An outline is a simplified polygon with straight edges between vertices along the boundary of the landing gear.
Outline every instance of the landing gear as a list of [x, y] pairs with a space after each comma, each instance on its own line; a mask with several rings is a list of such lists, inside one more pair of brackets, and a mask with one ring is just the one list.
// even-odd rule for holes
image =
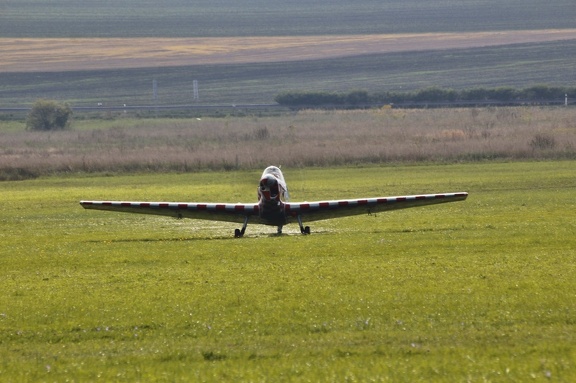
[[302, 221], [300, 214], [299, 216], [298, 214], [297, 219], [299, 224], [300, 230], [302, 234], [309, 235], [310, 233], [310, 227], [308, 226], [304, 227]]
[[244, 222], [243, 227], [240, 229], [235, 229], [235, 233], [234, 236], [235, 238], [239, 238], [243, 237], [244, 234], [248, 223], [248, 216], [246, 216]]
[[278, 226], [277, 229], [277, 233], [278, 235], [282, 234], [282, 232], [283, 226]]

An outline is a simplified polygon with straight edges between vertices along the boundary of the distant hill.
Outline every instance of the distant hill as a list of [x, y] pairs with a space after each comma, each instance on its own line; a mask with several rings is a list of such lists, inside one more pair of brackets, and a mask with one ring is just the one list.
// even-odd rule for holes
[[[457, 89], [480, 87], [489, 88], [507, 86], [522, 88], [540, 84], [575, 87], [574, 66], [576, 59], [576, 40], [479, 48], [403, 52], [290, 62], [202, 65], [124, 69], [23, 73], [0, 72], [0, 107], [30, 105], [38, 98], [48, 98], [69, 102], [73, 105], [95, 105], [103, 102], [106, 106], [164, 104], [192, 104], [192, 81], [198, 79], [200, 98], [198, 102], [207, 104], [272, 103], [276, 95], [285, 91], [329, 91], [346, 92], [360, 89], [372, 92], [417, 90], [433, 86]], [[156, 80], [158, 99], [153, 101], [153, 80]]]
[[[30, 106], [37, 98], [54, 99], [76, 105], [163, 105], [192, 103], [192, 81], [198, 80], [200, 104], [272, 103], [276, 95], [284, 91], [338, 91], [364, 90], [374, 92], [415, 90], [434, 86], [454, 89], [508, 86], [523, 88], [539, 84], [574, 87], [574, 63], [576, 59], [576, 32], [573, 40], [512, 40], [500, 46], [491, 41], [481, 44], [444, 45], [428, 43], [412, 49], [399, 40], [402, 49], [390, 50], [350, 45], [354, 37], [379, 34], [434, 33], [462, 33], [461, 40], [466, 40], [465, 32], [521, 31], [576, 28], [576, 8], [573, 0], [467, 0], [445, 0], [441, 1], [407, 0], [310, 1], [296, 0], [168, 0], [160, 2], [128, 0], [82, 2], [74, 0], [3, 0], [0, 9], [0, 38], [3, 42], [0, 58], [0, 107]], [[237, 53], [222, 55], [223, 47], [211, 42], [204, 47], [220, 55], [220, 61], [201, 59], [181, 38], [218, 37], [233, 43]], [[297, 44], [312, 37], [325, 39], [348, 36], [348, 45], [307, 45], [306, 50], [292, 51], [289, 43], [280, 50], [274, 39], [291, 39]], [[175, 39], [139, 57], [125, 46], [145, 45], [148, 41], [139, 38]], [[81, 39], [103, 38], [108, 42], [103, 53], [88, 55]], [[36, 52], [17, 38], [33, 38], [39, 46], [50, 46], [52, 50]], [[268, 45], [249, 46], [253, 36], [268, 37]], [[154, 99], [152, 83], [157, 85]]]
[[576, 21], [576, 7], [573, 0], [448, 0], [438, 1], [416, 0], [321, 0], [317, 1], [301, 0], [175, 0], [153, 1], [131, 0], [100, 1], [48, 0], [23, 1], [18, 0], [3, 0], [0, 9], [0, 37], [195, 37], [268, 36], [411, 33], [574, 28]]

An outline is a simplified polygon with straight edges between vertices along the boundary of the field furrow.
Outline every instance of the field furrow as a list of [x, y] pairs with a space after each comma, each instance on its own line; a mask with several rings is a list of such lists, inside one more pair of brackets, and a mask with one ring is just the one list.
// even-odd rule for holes
[[300, 61], [336, 58], [373, 54], [497, 46], [513, 44], [545, 42], [576, 39], [576, 29], [550, 29], [540, 30], [446, 33], [347, 35], [325, 36], [262, 37], [190, 38], [0, 38], [0, 67], [3, 72], [40, 72], [109, 69], [180, 66], [215, 64], [231, 64]]

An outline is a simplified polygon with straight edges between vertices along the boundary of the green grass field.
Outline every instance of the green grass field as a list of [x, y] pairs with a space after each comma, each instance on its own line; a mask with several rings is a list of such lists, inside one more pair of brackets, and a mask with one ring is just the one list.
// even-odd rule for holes
[[576, 274], [574, 258], [576, 245], [575, 161], [562, 161], [284, 170], [294, 200], [302, 200], [465, 190], [471, 194], [466, 202], [321, 222], [312, 225], [312, 236], [296, 235], [297, 227], [287, 227], [283, 236], [272, 235], [276, 229], [249, 225], [245, 239], [232, 239], [234, 225], [82, 210], [77, 200], [94, 199], [253, 201], [259, 171], [94, 177], [41, 178], [29, 181], [0, 183], [0, 284], [0, 381], [427, 381], [545, 381], [568, 382], [576, 380]]

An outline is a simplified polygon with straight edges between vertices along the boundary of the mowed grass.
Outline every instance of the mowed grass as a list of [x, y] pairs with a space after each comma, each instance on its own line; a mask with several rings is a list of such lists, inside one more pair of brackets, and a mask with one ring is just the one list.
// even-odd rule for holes
[[471, 194], [466, 202], [313, 223], [311, 236], [296, 235], [297, 227], [286, 226], [285, 235], [274, 236], [275, 229], [251, 225], [244, 239], [232, 239], [234, 225], [84, 210], [77, 204], [80, 199], [119, 199], [195, 201], [253, 201], [260, 170], [250, 171], [104, 177], [44, 178], [31, 181], [0, 183], [0, 284], [0, 380], [7, 381], [432, 381], [573, 381], [576, 377], [576, 269], [575, 161], [408, 166], [284, 169], [293, 200], [304, 200], [467, 190]]

